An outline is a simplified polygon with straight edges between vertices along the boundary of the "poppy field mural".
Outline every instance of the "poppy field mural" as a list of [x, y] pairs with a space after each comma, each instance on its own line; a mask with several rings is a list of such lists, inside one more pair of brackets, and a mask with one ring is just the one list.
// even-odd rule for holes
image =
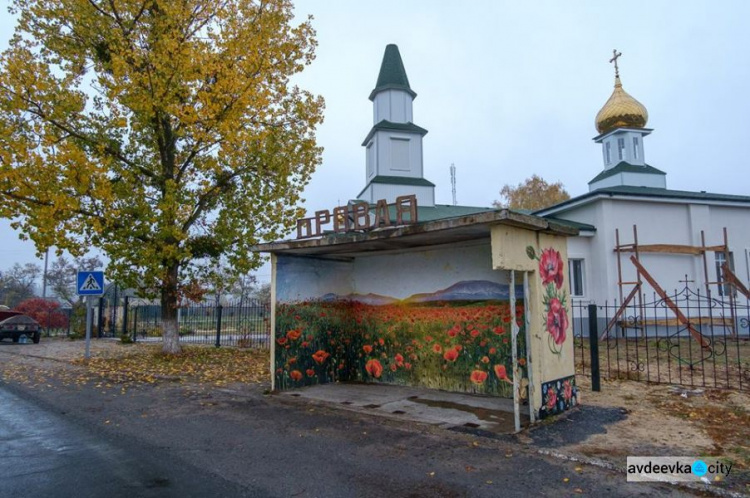
[[299, 302], [278, 304], [276, 311], [275, 354], [275, 383], [277, 390], [338, 381], [360, 381], [419, 386], [461, 392], [480, 393], [513, 398], [512, 374], [511, 326], [514, 319], [520, 327], [518, 361], [521, 374], [525, 377], [526, 369], [524, 342], [523, 300], [519, 299], [512, 310], [509, 303], [509, 286], [489, 281], [464, 281], [434, 292], [416, 294], [401, 300], [379, 295], [327, 295]]

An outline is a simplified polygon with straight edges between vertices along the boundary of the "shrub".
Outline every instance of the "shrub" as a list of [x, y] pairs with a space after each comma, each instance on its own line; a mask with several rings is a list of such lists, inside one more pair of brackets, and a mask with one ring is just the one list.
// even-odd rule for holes
[[61, 311], [60, 304], [55, 301], [38, 298], [31, 298], [20, 303], [14, 310], [26, 314], [38, 322], [43, 328], [66, 328], [68, 324], [68, 317]]

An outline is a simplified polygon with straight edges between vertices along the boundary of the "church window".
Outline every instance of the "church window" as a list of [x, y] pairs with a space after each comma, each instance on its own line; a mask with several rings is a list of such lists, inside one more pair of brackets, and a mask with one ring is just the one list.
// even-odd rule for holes
[[639, 141], [638, 137], [633, 137], [634, 156], [635, 160], [640, 158], [639, 145]]
[[624, 138], [618, 138], [618, 156], [619, 160], [624, 160], [625, 152], [625, 142]]
[[606, 164], [610, 164], [611, 162], [611, 144], [610, 142], [606, 142], [605, 147], [605, 156]]
[[570, 259], [569, 261], [569, 277], [571, 289], [571, 297], [584, 297], [584, 259]]
[[[724, 252], [715, 252], [716, 276], [717, 282], [723, 282], [726, 280], [723, 276], [722, 266], [726, 261], [726, 256]], [[730, 284], [725, 283], [718, 286], [720, 296], [728, 296], [730, 292]], [[728, 252], [729, 260], [728, 264], [730, 271], [735, 272], [733, 252]]]

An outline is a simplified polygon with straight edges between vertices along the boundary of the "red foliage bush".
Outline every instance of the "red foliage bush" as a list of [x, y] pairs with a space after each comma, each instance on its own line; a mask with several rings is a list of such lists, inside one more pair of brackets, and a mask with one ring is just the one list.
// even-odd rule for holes
[[65, 328], [68, 324], [68, 318], [66, 314], [61, 311], [60, 304], [55, 301], [38, 298], [32, 298], [24, 301], [14, 308], [14, 310], [25, 314], [31, 317], [39, 323], [43, 328]]

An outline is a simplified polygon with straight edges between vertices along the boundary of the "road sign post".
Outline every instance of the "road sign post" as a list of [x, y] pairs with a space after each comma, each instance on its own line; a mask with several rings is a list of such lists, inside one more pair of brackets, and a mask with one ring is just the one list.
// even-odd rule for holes
[[92, 313], [92, 308], [91, 304], [92, 300], [92, 297], [88, 296], [84, 299], [86, 299], [86, 322], [85, 345], [85, 359], [89, 360], [90, 356], [91, 327]]
[[90, 359], [91, 324], [92, 318], [92, 296], [102, 296], [104, 292], [104, 276], [102, 271], [79, 271], [77, 275], [77, 285], [78, 295], [82, 296], [86, 296], [86, 325], [85, 348], [85, 359]]

